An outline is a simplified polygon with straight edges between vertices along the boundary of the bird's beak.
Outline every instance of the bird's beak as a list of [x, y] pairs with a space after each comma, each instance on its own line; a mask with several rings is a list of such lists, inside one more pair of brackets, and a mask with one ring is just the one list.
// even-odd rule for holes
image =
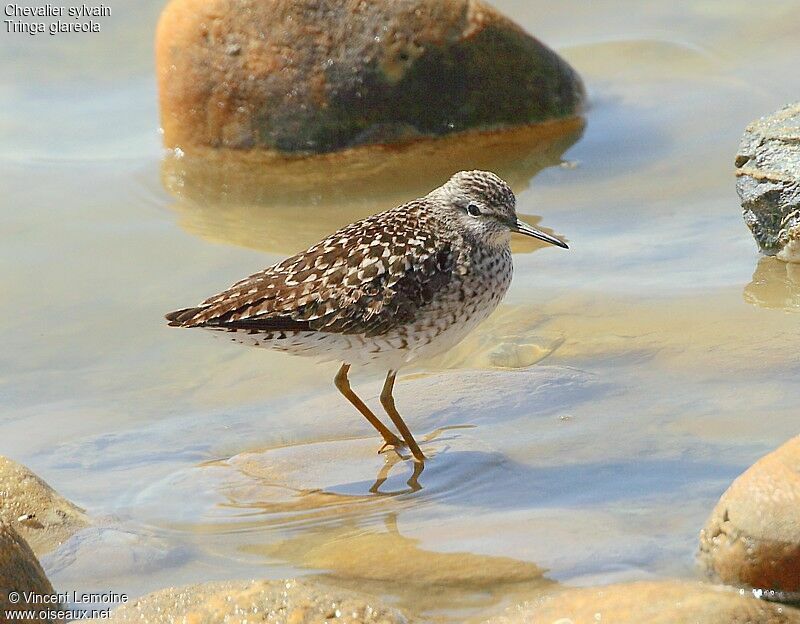
[[565, 249], [569, 248], [567, 244], [555, 237], [533, 227], [517, 219], [514, 225], [511, 226], [511, 231], [525, 235]]

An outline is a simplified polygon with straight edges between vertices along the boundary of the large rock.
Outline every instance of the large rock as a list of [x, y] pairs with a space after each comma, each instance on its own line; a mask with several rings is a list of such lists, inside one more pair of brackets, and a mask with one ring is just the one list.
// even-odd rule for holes
[[800, 599], [800, 435], [759, 460], [734, 481], [718, 502], [700, 535], [700, 560], [709, 572], [726, 583], [764, 590], [775, 599]]
[[39, 556], [51, 551], [79, 530], [89, 525], [90, 521], [84, 510], [76, 506], [53, 490], [49, 485], [27, 468], [5, 457], [0, 456], [0, 520], [12, 525], [26, 540]]
[[390, 2], [355, 2], [348, 0], [324, 0], [312, 3], [289, 0], [172, 0], [161, 15], [156, 37], [156, 57], [165, 144], [185, 150], [194, 146], [223, 147], [238, 149], [263, 148], [285, 152], [326, 152], [361, 144], [390, 143], [421, 135], [442, 135], [462, 130], [524, 124], [578, 114], [583, 98], [582, 82], [572, 68], [552, 51], [495, 10], [475, 0], [397, 0]]
[[190, 622], [194, 624], [212, 624], [220, 622], [268, 622], [272, 624], [318, 624], [323, 622], [333, 624], [403, 624], [412, 621], [396, 610], [382, 605], [370, 597], [301, 579], [285, 581], [239, 581], [207, 583], [180, 588], [168, 588], [145, 596], [112, 612], [111, 621], [117, 624], [146, 622], [150, 624], [172, 624], [176, 622]]
[[[36, 616], [26, 622], [51, 623], [52, 619], [45, 617], [38, 617], [41, 610], [58, 609], [59, 604], [35, 604], [28, 599], [29, 596], [54, 596], [54, 590], [30, 547], [8, 523], [0, 519], [0, 614], [2, 622], [7, 622], [7, 611], [11, 609], [23, 610]], [[18, 598], [12, 597], [16, 591]]]
[[772, 115], [753, 122], [746, 129], [736, 157], [737, 190], [741, 199], [745, 220], [762, 251], [785, 261], [800, 262], [800, 102], [784, 108]]
[[666, 624], [800, 624], [800, 611], [758, 600], [751, 596], [728, 589], [695, 583], [674, 581], [631, 583], [563, 591], [512, 608], [503, 616], [491, 619], [487, 624]]

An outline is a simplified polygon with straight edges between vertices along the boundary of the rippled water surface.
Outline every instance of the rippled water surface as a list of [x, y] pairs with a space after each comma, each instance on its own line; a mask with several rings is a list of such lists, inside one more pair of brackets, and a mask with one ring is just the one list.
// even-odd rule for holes
[[[135, 595], [169, 585], [216, 579], [316, 574], [343, 586], [369, 590], [402, 607], [447, 623], [477, 618], [560, 583], [584, 585], [645, 578], [693, 576], [697, 533], [721, 491], [756, 458], [797, 433], [800, 274], [794, 268], [759, 256], [742, 220], [734, 188], [733, 157], [745, 124], [799, 97], [797, 2], [775, 2], [760, 16], [747, 1], [675, 3], [499, 1], [496, 5], [560, 52], [585, 78], [591, 102], [585, 121], [301, 163], [204, 161], [163, 157], [160, 141], [151, 53], [152, 32], [161, 2], [111, 3], [114, 13], [102, 35], [46, 38], [1, 37], [0, 260], [4, 264], [0, 305], [0, 452], [20, 461], [100, 519], [103, 526], [43, 560], [56, 588], [123, 591]], [[196, 301], [351, 221], [425, 192], [460, 167], [490, 167], [510, 180], [518, 193], [519, 211], [570, 241], [570, 252], [515, 242], [516, 277], [505, 304], [459, 348], [400, 377], [397, 403], [432, 459], [420, 475], [407, 462], [374, 454], [379, 440], [331, 387], [336, 365], [318, 365], [164, 326], [162, 313]], [[368, 401], [376, 401], [382, 371], [366, 371], [353, 379]]]

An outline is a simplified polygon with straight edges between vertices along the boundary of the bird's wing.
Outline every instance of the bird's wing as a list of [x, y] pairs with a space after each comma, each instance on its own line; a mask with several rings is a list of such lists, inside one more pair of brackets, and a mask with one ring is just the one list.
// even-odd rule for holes
[[282, 331], [307, 330], [372, 336], [383, 333], [395, 326], [412, 322], [419, 308], [430, 302], [436, 293], [451, 280], [456, 266], [456, 252], [451, 242], [438, 239], [419, 221], [426, 218], [412, 203], [366, 219], [344, 228], [307, 250], [240, 281], [227, 290], [206, 300], [198, 307], [175, 312], [166, 316], [172, 325], [195, 327], [199, 326], [262, 331]]

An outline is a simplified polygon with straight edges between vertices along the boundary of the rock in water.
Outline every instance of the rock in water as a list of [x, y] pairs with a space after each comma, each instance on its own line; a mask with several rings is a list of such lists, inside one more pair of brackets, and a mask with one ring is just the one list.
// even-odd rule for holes
[[584, 96], [581, 79], [563, 59], [494, 9], [475, 0], [394, 0], [390, 2], [354, 2], [346, 0], [324, 0], [312, 3], [289, 0], [172, 0], [162, 13], [156, 36], [156, 57], [165, 144], [185, 150], [198, 146], [240, 149], [258, 148], [288, 153], [328, 152], [361, 144], [391, 143], [419, 135], [436, 136], [476, 128], [497, 128], [571, 116], [579, 113]]
[[15, 621], [19, 618], [10, 619], [9, 610], [22, 610], [31, 615], [30, 619], [25, 616], [27, 622], [50, 623], [54, 620], [47, 617], [39, 617], [41, 609], [60, 609], [60, 604], [35, 604], [28, 599], [32, 596], [50, 596], [54, 594], [53, 588], [31, 549], [10, 524], [0, 519], [0, 614], [2, 622]]
[[0, 521], [4, 521], [13, 526], [27, 541], [35, 552], [40, 556], [53, 550], [72, 535], [90, 524], [90, 520], [83, 510], [61, 496], [45, 482], [26, 467], [0, 455]]
[[800, 101], [750, 124], [745, 131], [736, 157], [737, 190], [741, 199], [745, 221], [763, 252], [788, 262], [800, 262]]
[[781, 600], [800, 600], [800, 435], [762, 458], [736, 479], [720, 499], [701, 533], [700, 542], [700, 560], [710, 574], [729, 584], [762, 589], [769, 597]]
[[570, 589], [528, 602], [508, 610], [506, 615], [489, 620], [486, 624], [643, 624], [800, 624], [800, 611], [782, 606], [768, 603], [730, 589], [683, 581], [661, 581], [626, 583], [608, 586]]
[[146, 622], [150, 624], [171, 624], [175, 622], [267, 622], [277, 624], [314, 624], [324, 622], [334, 624], [408, 624], [411, 620], [392, 608], [386, 607], [371, 598], [304, 579], [281, 581], [246, 581], [212, 582], [180, 588], [169, 588], [145, 596], [130, 604], [123, 605], [113, 612], [110, 621], [118, 624]]

